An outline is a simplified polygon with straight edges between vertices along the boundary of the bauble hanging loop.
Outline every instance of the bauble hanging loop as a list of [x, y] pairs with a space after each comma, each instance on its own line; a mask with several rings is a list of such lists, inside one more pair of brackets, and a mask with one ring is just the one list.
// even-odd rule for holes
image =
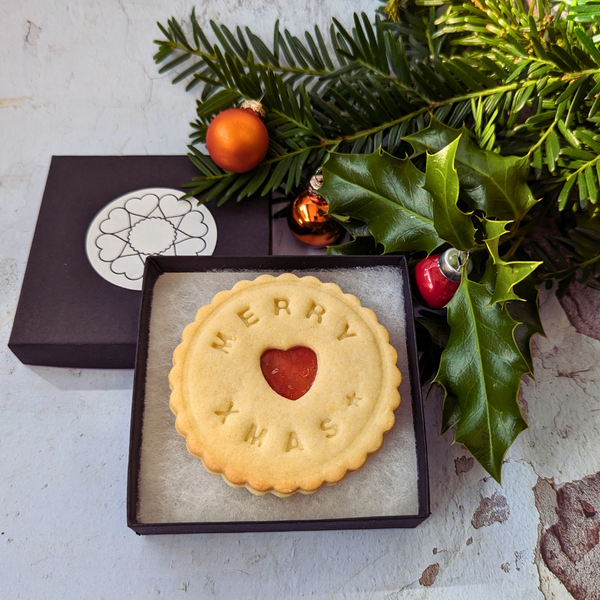
[[208, 152], [212, 159], [220, 168], [233, 173], [244, 173], [257, 167], [264, 159], [268, 151], [269, 139], [268, 132], [262, 120], [267, 113], [260, 102], [249, 100], [245, 100], [239, 108], [231, 108], [223, 111], [213, 119], [208, 128], [206, 136], [206, 145]]

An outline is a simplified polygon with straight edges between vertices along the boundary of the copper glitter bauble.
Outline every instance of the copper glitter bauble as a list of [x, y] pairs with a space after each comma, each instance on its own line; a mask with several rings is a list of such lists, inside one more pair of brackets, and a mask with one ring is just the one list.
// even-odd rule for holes
[[343, 234], [344, 230], [340, 223], [330, 216], [328, 212], [328, 204], [324, 197], [315, 191], [322, 185], [322, 176], [318, 175], [311, 179], [311, 185], [294, 200], [290, 206], [287, 216], [288, 224], [291, 232], [300, 242], [313, 247], [324, 247], [332, 244]]

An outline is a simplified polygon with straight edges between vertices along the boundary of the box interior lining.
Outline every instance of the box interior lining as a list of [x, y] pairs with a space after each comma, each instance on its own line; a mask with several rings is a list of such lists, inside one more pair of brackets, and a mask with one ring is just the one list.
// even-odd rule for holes
[[[180, 342], [182, 329], [193, 320], [199, 307], [210, 302], [216, 292], [230, 288], [241, 279], [253, 279], [266, 271], [211, 271], [196, 273], [164, 273], [156, 280], [152, 298], [138, 489], [137, 519], [139, 523], [209, 523], [213, 522], [302, 520], [417, 515], [419, 511], [417, 458], [407, 351], [405, 314], [402, 273], [398, 267], [388, 266], [363, 267], [292, 271], [300, 276], [309, 274], [337, 284], [346, 292], [356, 295], [364, 306], [372, 309], [389, 332], [391, 342], [398, 352], [398, 365], [404, 378], [400, 388], [402, 402], [396, 413], [396, 425], [385, 437], [381, 451], [368, 459], [362, 471], [348, 474], [338, 485], [322, 488], [312, 495], [299, 494], [283, 499], [270, 495], [258, 497], [243, 489], [233, 489], [219, 477], [208, 473], [200, 461], [187, 452], [184, 441], [174, 428], [175, 418], [169, 408], [168, 374], [171, 368], [173, 351]], [[275, 275], [281, 271], [268, 270]]]

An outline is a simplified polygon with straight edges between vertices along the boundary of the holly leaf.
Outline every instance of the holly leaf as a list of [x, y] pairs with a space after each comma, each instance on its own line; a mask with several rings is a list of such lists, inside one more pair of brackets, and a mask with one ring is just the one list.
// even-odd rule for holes
[[[531, 339], [536, 334], [545, 335], [539, 313], [539, 291], [533, 279], [527, 278], [514, 286], [514, 291], [520, 299], [506, 302], [505, 307], [510, 315], [519, 324], [514, 332], [515, 341], [521, 353], [529, 366], [529, 373], [533, 375], [533, 366], [531, 352]], [[493, 261], [491, 257], [487, 260], [485, 271], [479, 283], [486, 285], [489, 291], [493, 294], [496, 275]]]
[[541, 320], [539, 312], [539, 290], [535, 283], [532, 279], [526, 279], [515, 286], [515, 292], [526, 302], [518, 301], [507, 302], [506, 308], [511, 317], [519, 323], [514, 333], [516, 342], [521, 352], [528, 364], [531, 373], [533, 376], [533, 366], [531, 354], [531, 341], [533, 336], [537, 334], [545, 336], [545, 332]]
[[517, 400], [521, 377], [530, 370], [515, 342], [514, 333], [517, 323], [500, 304], [491, 304], [492, 294], [485, 284], [476, 283], [463, 276], [459, 289], [448, 305], [448, 321], [451, 331], [448, 343], [441, 357], [440, 368], [434, 382], [441, 384], [446, 392], [443, 425], [446, 427], [456, 420], [455, 441], [465, 445], [494, 479], [500, 482], [502, 461], [507, 450], [518, 435], [527, 425], [521, 414]]
[[499, 220], [490, 220], [483, 217], [482, 221], [485, 227], [486, 237], [487, 240], [496, 240], [506, 233], [508, 233], [507, 228], [508, 225], [514, 221], [510, 220], [503, 221]]
[[[531, 339], [536, 334], [545, 335], [539, 312], [539, 290], [532, 278], [526, 278], [512, 285], [514, 292], [518, 299], [506, 302], [505, 308], [513, 319], [519, 323], [514, 332], [515, 340], [520, 351], [529, 366], [529, 373], [533, 375], [533, 366], [531, 352]], [[490, 292], [494, 295], [496, 282], [496, 268], [492, 255], [488, 260], [480, 283], [487, 285]], [[487, 237], [497, 241], [506, 231], [506, 227], [511, 221], [490, 221], [484, 220]]]
[[470, 215], [464, 213], [457, 206], [459, 194], [459, 179], [454, 165], [457, 149], [460, 142], [460, 137], [435, 154], [427, 154], [426, 173], [424, 188], [431, 194], [433, 202], [433, 216], [434, 226], [439, 236], [459, 250], [470, 251], [475, 242], [475, 232]]
[[426, 176], [415, 167], [409, 159], [398, 159], [378, 149], [370, 155], [356, 155], [332, 154], [323, 166], [324, 184], [318, 192], [326, 198], [329, 205], [329, 212], [335, 215], [346, 215], [367, 222], [369, 232], [378, 244], [382, 244], [385, 253], [423, 250], [429, 253], [443, 243], [433, 224], [433, 209], [430, 195], [422, 186]]
[[493, 152], [481, 150], [465, 128], [458, 130], [443, 124], [432, 116], [428, 127], [403, 139], [411, 144], [417, 154], [438, 152], [452, 142], [460, 138], [456, 155], [456, 167], [460, 183], [460, 198], [466, 202], [471, 210], [477, 209], [499, 219], [520, 220], [536, 202], [527, 183], [527, 175], [529, 163], [527, 157], [501, 156]]
[[447, 393], [444, 398], [442, 412], [442, 419], [440, 431], [440, 435], [444, 435], [447, 431], [456, 425], [460, 419], [460, 410], [459, 401], [457, 397]]
[[483, 275], [479, 281], [479, 283], [486, 285], [487, 289], [493, 294], [495, 282], [496, 277], [494, 264], [492, 258], [488, 257]]
[[346, 243], [333, 246], [328, 246], [327, 251], [327, 255], [380, 255], [384, 251], [382, 247], [377, 245], [372, 236], [357, 236], [351, 241]]
[[490, 253], [495, 269], [495, 282], [493, 292], [492, 303], [505, 302], [510, 300], [523, 301], [513, 290], [514, 286], [525, 279], [543, 263], [538, 261], [519, 261], [507, 262], [501, 259], [499, 255], [499, 239], [506, 231], [506, 225], [512, 221], [490, 221], [484, 218], [486, 233], [486, 237], [484, 241]]
[[350, 235], [354, 237], [365, 236], [369, 236], [368, 226], [365, 222], [346, 216], [336, 215], [332, 215], [346, 230]]
[[436, 152], [447, 146], [459, 137], [463, 137], [463, 146], [466, 144], [465, 139], [469, 137], [468, 130], [464, 127], [457, 129], [447, 126], [441, 122], [432, 115], [428, 126], [413, 134], [404, 137], [403, 140], [411, 144], [414, 150], [414, 157], [427, 152]]

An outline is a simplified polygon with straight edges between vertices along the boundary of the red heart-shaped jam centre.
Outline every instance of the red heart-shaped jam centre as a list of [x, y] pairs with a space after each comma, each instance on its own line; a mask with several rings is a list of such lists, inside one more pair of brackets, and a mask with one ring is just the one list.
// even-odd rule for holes
[[285, 350], [270, 348], [261, 355], [261, 368], [264, 378], [272, 389], [281, 396], [291, 400], [297, 400], [307, 393], [314, 381], [317, 371], [317, 357], [314, 351], [307, 347], [298, 346]]

